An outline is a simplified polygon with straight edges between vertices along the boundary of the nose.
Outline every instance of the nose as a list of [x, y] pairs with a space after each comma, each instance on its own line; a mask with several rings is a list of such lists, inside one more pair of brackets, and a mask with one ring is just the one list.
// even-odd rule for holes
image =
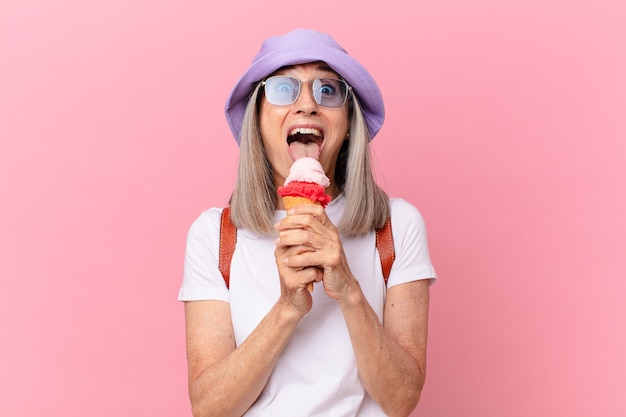
[[295, 103], [295, 108], [296, 112], [300, 113], [311, 114], [316, 114], [318, 110], [318, 105], [313, 96], [312, 84], [312, 80], [301, 80], [301, 90], [299, 95]]

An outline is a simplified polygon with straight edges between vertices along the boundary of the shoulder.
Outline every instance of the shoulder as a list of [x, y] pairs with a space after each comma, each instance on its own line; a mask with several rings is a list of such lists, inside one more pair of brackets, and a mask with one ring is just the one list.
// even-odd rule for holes
[[414, 224], [422, 228], [424, 224], [424, 219], [420, 211], [412, 204], [401, 198], [389, 198], [390, 206], [390, 214], [392, 223], [392, 227], [403, 227], [410, 224]]
[[188, 230], [187, 241], [187, 250], [192, 252], [197, 251], [203, 254], [206, 250], [215, 251], [219, 244], [220, 226], [222, 208], [211, 208], [202, 212], [193, 222]]
[[392, 210], [400, 210], [417, 211], [417, 208], [412, 204], [402, 198], [396, 198], [389, 198], [390, 206]]
[[214, 208], [216, 207], [205, 210], [201, 213], [193, 222], [190, 227], [189, 232], [191, 234], [203, 234], [210, 233], [215, 231], [219, 231], [220, 227], [221, 215], [223, 208]]

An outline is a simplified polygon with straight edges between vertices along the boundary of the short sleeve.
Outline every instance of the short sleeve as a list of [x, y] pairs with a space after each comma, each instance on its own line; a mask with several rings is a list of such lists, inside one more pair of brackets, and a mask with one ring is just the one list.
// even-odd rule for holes
[[183, 280], [178, 297], [179, 301], [214, 300], [229, 301], [229, 293], [219, 269], [219, 245], [221, 209], [213, 208], [202, 213], [192, 224], [188, 233], [185, 254]]
[[402, 199], [391, 199], [391, 218], [394, 246], [396, 257], [391, 270], [387, 288], [407, 282], [424, 279], [430, 279], [432, 284], [436, 279], [436, 273], [431, 261], [428, 246], [425, 222], [420, 212], [413, 205]]

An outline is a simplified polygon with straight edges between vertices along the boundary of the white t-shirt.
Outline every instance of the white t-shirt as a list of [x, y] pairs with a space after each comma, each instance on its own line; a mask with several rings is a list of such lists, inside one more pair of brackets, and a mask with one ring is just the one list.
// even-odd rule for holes
[[[313, 308], [300, 322], [278, 361], [264, 390], [245, 416], [330, 416], [334, 417], [349, 416], [386, 416], [366, 392], [359, 378], [355, 359], [345, 321], [337, 302], [327, 296], [321, 285], [316, 284], [313, 293]], [[263, 237], [246, 229], [239, 229], [231, 266], [230, 290], [226, 288], [218, 267], [219, 251], [219, 234], [221, 209], [213, 208], [202, 213], [190, 228], [187, 243], [183, 281], [178, 300], [220, 300], [229, 302], [236, 343], [240, 345], [259, 323], [275, 303], [280, 293], [279, 280], [274, 255], [274, 237]], [[422, 216], [414, 206], [402, 199], [391, 199], [391, 219], [396, 256], [386, 288], [406, 282], [437, 277], [428, 253], [426, 231]], [[366, 235], [355, 237], [342, 237], [343, 248], [354, 276], [358, 279], [363, 292], [381, 321], [386, 291], [373, 231]], [[345, 200], [340, 195], [325, 208], [332, 223], [338, 224], [345, 207]], [[287, 214], [283, 209], [275, 212], [276, 223]]]

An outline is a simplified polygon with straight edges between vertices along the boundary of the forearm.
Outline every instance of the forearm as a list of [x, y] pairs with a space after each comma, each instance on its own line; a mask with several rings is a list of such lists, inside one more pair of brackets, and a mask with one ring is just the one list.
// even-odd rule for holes
[[360, 377], [369, 394], [389, 416], [408, 416], [419, 400], [425, 377], [424, 369], [413, 356], [391, 337], [382, 324], [364, 296], [357, 282], [347, 297], [343, 298], [340, 303], [347, 325], [355, 354]]
[[291, 311], [284, 303], [279, 302], [269, 312], [244, 342], [230, 353], [223, 359], [207, 367], [198, 375], [190, 381], [190, 395], [194, 417], [221, 416], [241, 416], [255, 401], [264, 387], [278, 358], [288, 341], [299, 320], [298, 316]]

